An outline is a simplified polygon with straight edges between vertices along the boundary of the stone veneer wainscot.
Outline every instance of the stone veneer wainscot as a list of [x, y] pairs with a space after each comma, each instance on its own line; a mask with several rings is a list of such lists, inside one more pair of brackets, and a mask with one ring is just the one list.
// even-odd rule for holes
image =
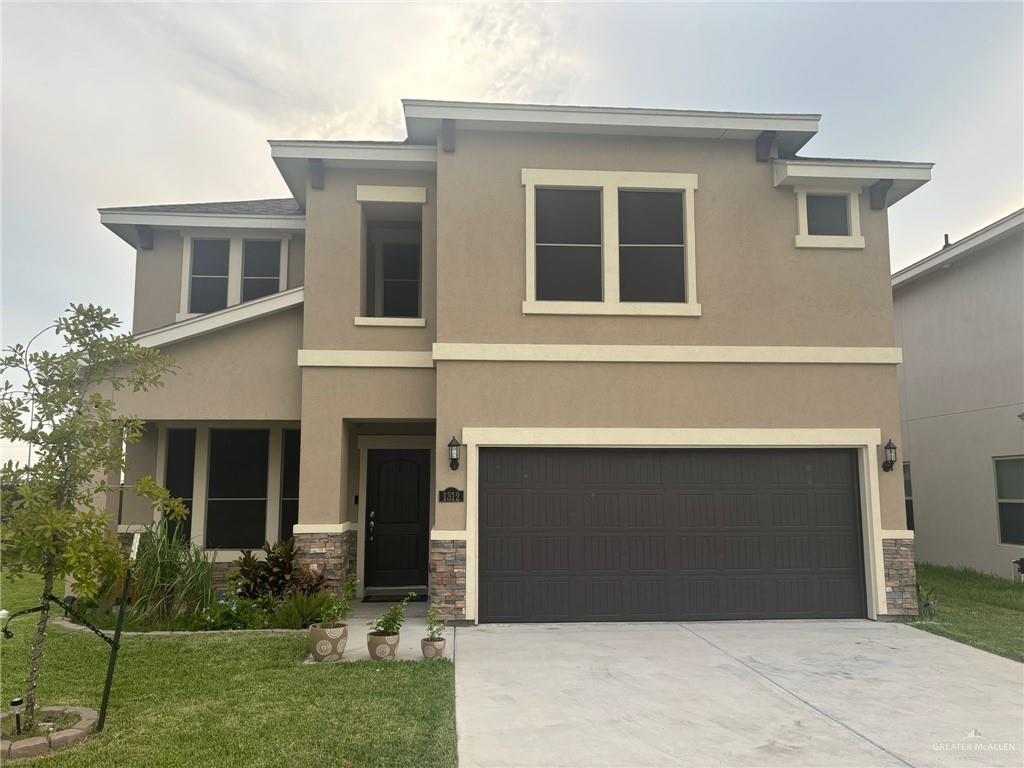
[[466, 621], [466, 540], [431, 540], [430, 545], [429, 578], [429, 595], [431, 605], [439, 607], [441, 618], [446, 621]]
[[893, 616], [916, 616], [919, 611], [916, 586], [916, 574], [913, 539], [901, 539], [883, 539], [883, 552], [887, 614]]
[[297, 553], [297, 562], [324, 574], [328, 588], [341, 591], [348, 579], [356, 579], [357, 531], [350, 530], [340, 533], [295, 533], [294, 537]]

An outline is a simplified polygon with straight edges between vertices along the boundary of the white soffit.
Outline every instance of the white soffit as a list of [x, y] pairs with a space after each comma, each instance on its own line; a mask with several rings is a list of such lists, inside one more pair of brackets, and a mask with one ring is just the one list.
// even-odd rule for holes
[[892, 180], [886, 199], [886, 205], [890, 206], [930, 180], [933, 163], [888, 161], [854, 160], [820, 158], [790, 158], [773, 160], [773, 182], [776, 187], [781, 186], [834, 188], [841, 186], [866, 188], [879, 181]]
[[150, 212], [109, 211], [100, 209], [100, 222], [124, 241], [135, 247], [139, 246], [138, 226], [156, 229], [237, 229], [282, 232], [305, 232], [305, 217], [301, 215], [265, 215]]
[[820, 114], [778, 114], [570, 106], [504, 104], [405, 99], [403, 103], [409, 140], [413, 142], [435, 142], [442, 119], [454, 119], [459, 127], [473, 130], [526, 131], [557, 133], [592, 134], [754, 140], [764, 131], [777, 131], [780, 150], [787, 154], [793, 154], [817, 133]]

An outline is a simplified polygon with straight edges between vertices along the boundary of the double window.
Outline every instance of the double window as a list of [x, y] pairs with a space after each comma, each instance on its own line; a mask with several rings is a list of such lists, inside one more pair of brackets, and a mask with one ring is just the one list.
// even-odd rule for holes
[[1024, 457], [1009, 457], [994, 459], [1000, 538], [1000, 543], [1005, 544], [1024, 545]]
[[182, 292], [179, 320], [193, 315], [214, 312], [239, 303], [264, 297], [287, 288], [287, 239], [269, 239], [233, 237], [197, 237], [185, 236], [184, 241]]
[[693, 174], [523, 169], [527, 211], [526, 298], [522, 305], [525, 314], [700, 315], [696, 299], [693, 209], [697, 178]]

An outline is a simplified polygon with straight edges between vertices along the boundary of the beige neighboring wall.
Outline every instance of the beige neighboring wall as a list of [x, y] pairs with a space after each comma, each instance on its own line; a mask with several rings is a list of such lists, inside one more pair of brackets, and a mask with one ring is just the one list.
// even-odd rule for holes
[[[880, 430], [882, 439], [900, 440], [895, 365], [867, 365], [622, 364], [500, 363], [442, 362], [438, 364], [437, 451], [442, 451], [450, 438], [468, 427], [514, 427], [745, 428], [871, 428]], [[899, 472], [879, 473], [882, 528], [904, 529], [902, 485]], [[464, 504], [446, 504], [438, 507], [437, 527], [461, 531], [465, 523]], [[444, 462], [437, 462], [437, 487], [466, 487], [465, 464], [453, 473]]]
[[238, 419], [252, 421], [272, 420], [297, 421], [301, 414], [301, 382], [296, 353], [301, 343], [303, 322], [301, 306], [166, 346], [161, 350], [173, 358], [177, 366], [176, 373], [165, 376], [163, 386], [145, 393], [117, 392], [115, 398], [122, 412], [148, 420], [193, 421]]
[[[860, 195], [861, 229], [866, 242], [865, 249], [796, 249], [797, 205], [793, 188], [773, 187], [772, 164], [755, 162], [753, 142], [655, 139], [555, 134], [457, 131], [455, 153], [438, 153], [438, 341], [452, 342], [734, 345], [891, 346], [893, 339], [886, 210], [871, 210], [866, 192]], [[520, 174], [524, 168], [676, 172], [698, 174], [698, 188], [695, 194], [696, 284], [702, 317], [523, 316], [525, 281], [525, 196]]]
[[[304, 349], [428, 350], [435, 339], [436, 210], [437, 192], [433, 173], [356, 169], [327, 168], [324, 190], [309, 189], [306, 208], [307, 235], [305, 267], [306, 272]], [[422, 206], [421, 305], [426, 327], [356, 327], [353, 318], [364, 315], [365, 263], [363, 205], [356, 201], [356, 185], [426, 187], [426, 204]]]
[[905, 351], [899, 373], [903, 420], [903, 460], [911, 463], [917, 552], [919, 559], [937, 564], [966, 566], [1010, 578], [1012, 560], [1024, 556], [1024, 547], [1000, 543], [993, 456], [1024, 455], [1024, 422], [1017, 416], [1024, 411], [1024, 238], [1020, 233], [981, 247], [945, 267], [894, 288], [897, 339]]

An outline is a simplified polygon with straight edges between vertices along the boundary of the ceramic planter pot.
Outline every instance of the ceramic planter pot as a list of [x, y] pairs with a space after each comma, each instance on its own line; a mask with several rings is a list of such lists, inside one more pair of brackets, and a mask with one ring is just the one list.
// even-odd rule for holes
[[332, 624], [318, 624], [309, 626], [309, 647], [312, 658], [317, 662], [334, 661], [341, 659], [347, 644], [347, 625], [342, 623]]
[[370, 657], [375, 660], [395, 660], [397, 649], [399, 642], [399, 635], [384, 635], [371, 632], [367, 636], [367, 644]]
[[423, 656], [425, 660], [434, 660], [443, 658], [444, 654], [445, 642], [444, 638], [434, 641], [425, 638], [421, 640], [421, 648]]

